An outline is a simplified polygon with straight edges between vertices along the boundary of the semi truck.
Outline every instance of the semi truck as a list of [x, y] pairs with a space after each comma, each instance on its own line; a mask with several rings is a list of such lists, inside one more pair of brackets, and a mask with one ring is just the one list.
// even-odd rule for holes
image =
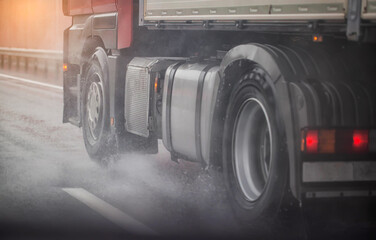
[[160, 139], [174, 162], [180, 159], [196, 162], [209, 171], [214, 170], [222, 174], [234, 214], [240, 222], [247, 223], [273, 218], [287, 199], [302, 205], [306, 199], [362, 197], [374, 198], [376, 188], [376, 63], [375, 58], [376, 0], [191, 0], [187, 1], [165, 0], [63, 0], [63, 11], [66, 16], [72, 16], [72, 25], [64, 31], [64, 104], [63, 121], [82, 128], [86, 150], [91, 158], [103, 163], [119, 152], [137, 152], [145, 154], [157, 154]]

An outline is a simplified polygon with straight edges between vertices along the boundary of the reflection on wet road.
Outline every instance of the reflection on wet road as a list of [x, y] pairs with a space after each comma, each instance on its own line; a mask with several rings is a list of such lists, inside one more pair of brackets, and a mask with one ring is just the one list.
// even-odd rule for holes
[[85, 151], [81, 130], [69, 124], [62, 124], [62, 90], [8, 78], [0, 76], [0, 151], [1, 155], [0, 170], [0, 225], [9, 227], [12, 232], [16, 227], [19, 234], [37, 233], [46, 234], [57, 232], [63, 234], [87, 234], [95, 236], [102, 236], [97, 234], [112, 234], [109, 236], [122, 236], [133, 232], [118, 226], [67, 193], [62, 188], [82, 188], [151, 229], [163, 235], [208, 233], [220, 236], [239, 232], [227, 203], [224, 190], [216, 186], [213, 179], [196, 164], [187, 162], [175, 163], [169, 160], [169, 155], [160, 142], [160, 154], [143, 156], [134, 154], [121, 155], [119, 160], [104, 168], [91, 161]]

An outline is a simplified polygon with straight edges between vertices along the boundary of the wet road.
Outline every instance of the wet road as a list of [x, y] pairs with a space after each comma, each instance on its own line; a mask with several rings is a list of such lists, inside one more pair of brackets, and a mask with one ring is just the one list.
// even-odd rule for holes
[[202, 170], [199, 165], [187, 162], [175, 163], [169, 160], [169, 154], [160, 143], [160, 154], [147, 156], [133, 155], [121, 155], [120, 160], [104, 168], [91, 161], [85, 151], [81, 130], [69, 124], [62, 124], [62, 109], [63, 99], [61, 90], [22, 82], [0, 76], [0, 225], [3, 231], [13, 234], [65, 234], [97, 236], [101, 234], [105, 236], [126, 236], [135, 232], [133, 227], [119, 226], [62, 189], [66, 188], [83, 189], [116, 208], [131, 218], [141, 223], [161, 235], [213, 233], [221, 235], [237, 232], [237, 228], [227, 204], [223, 189], [217, 189], [211, 177]]
[[[196, 236], [209, 235], [216, 238], [248, 235], [238, 226], [231, 212], [221, 180], [218, 176], [211, 176], [203, 171], [198, 164], [183, 161], [178, 164], [170, 160], [170, 156], [160, 142], [160, 153], [156, 155], [147, 155], [123, 154], [118, 161], [112, 163], [105, 169], [90, 160], [85, 151], [81, 130], [69, 124], [62, 124], [62, 109], [63, 105], [62, 90], [58, 87], [43, 86], [12, 79], [0, 74], [0, 238], [68, 238], [117, 238], [122, 239], [147, 234], [147, 236]], [[291, 222], [281, 231], [300, 232], [294, 237], [306, 239], [322, 226], [313, 222], [314, 229], [309, 229], [298, 216], [296, 222]], [[350, 233], [367, 237], [371, 229], [375, 226], [374, 222], [365, 222], [361, 219]], [[345, 234], [349, 226], [345, 224], [340, 230]], [[274, 232], [268, 236], [279, 238]], [[366, 217], [369, 208], [364, 209]]]

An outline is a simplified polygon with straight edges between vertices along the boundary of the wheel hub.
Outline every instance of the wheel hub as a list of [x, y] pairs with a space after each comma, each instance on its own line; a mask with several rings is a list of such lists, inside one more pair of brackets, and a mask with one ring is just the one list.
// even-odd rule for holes
[[272, 137], [269, 118], [264, 106], [258, 99], [250, 98], [243, 103], [237, 115], [233, 135], [233, 147], [234, 169], [236, 178], [239, 184], [239, 186], [246, 200], [251, 201], [256, 201], [262, 194], [268, 181], [272, 156]]
[[94, 140], [97, 140], [100, 132], [99, 129], [100, 118], [102, 113], [102, 87], [100, 82], [92, 82], [89, 88], [89, 90], [87, 96], [87, 116], [89, 128], [91, 134]]

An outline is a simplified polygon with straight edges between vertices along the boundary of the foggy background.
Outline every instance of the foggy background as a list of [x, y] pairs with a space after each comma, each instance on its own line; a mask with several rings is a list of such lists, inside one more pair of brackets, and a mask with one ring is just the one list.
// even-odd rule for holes
[[15, 48], [40, 49], [63, 51], [63, 31], [71, 25], [71, 17], [64, 16], [62, 10], [62, 0], [0, 0], [0, 47]]

